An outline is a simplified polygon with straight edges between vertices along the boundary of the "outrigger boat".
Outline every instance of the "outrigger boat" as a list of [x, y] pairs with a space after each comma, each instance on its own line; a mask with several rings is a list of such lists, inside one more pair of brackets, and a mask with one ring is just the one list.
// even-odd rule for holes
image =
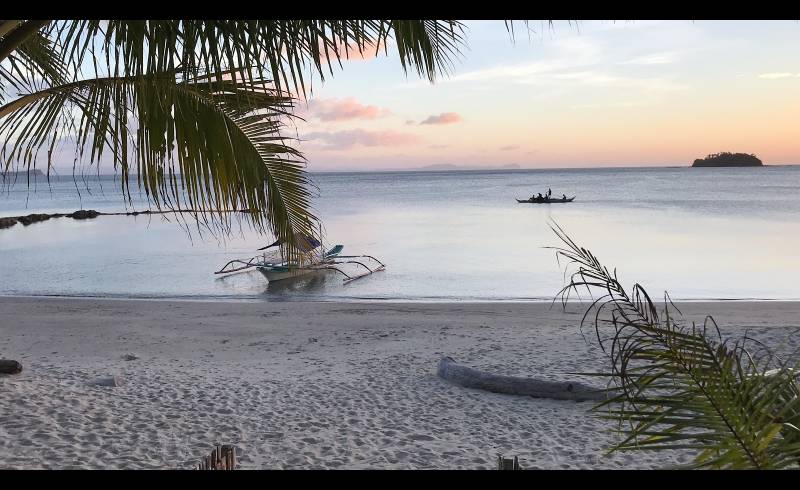
[[[326, 251], [322, 246], [321, 242], [312, 237], [302, 236], [299, 241], [299, 250], [306, 260], [300, 261], [286, 261], [278, 251], [266, 252], [261, 255], [247, 259], [235, 259], [230, 261], [214, 274], [229, 274], [247, 271], [255, 268], [265, 276], [269, 282], [273, 282], [288, 279], [323, 270], [332, 270], [344, 275], [343, 282], [347, 283], [385, 269], [385, 264], [370, 255], [340, 255], [344, 247], [338, 244]], [[340, 267], [345, 264], [356, 264], [363, 272], [356, 274], [349, 274]], [[282, 240], [277, 241], [258, 250], [265, 250], [280, 245]], [[374, 262], [371, 268], [365, 262]]]
[[572, 196], [574, 197], [563, 199], [552, 199], [546, 198], [540, 199], [536, 198], [532, 198], [525, 200], [516, 199], [518, 203], [565, 203], [572, 202], [576, 196]]

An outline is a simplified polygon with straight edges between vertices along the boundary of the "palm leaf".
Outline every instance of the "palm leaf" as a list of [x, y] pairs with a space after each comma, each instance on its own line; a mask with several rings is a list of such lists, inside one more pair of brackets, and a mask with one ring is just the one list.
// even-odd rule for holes
[[432, 81], [440, 74], [447, 73], [463, 42], [462, 25], [457, 21], [421, 20], [236, 20], [127, 21], [71, 20], [56, 23], [51, 34], [64, 47], [69, 65], [81, 70], [92, 49], [109, 57], [110, 61], [100, 68], [109, 72], [95, 72], [93, 76], [127, 76], [166, 71], [180, 67], [185, 78], [194, 78], [204, 74], [219, 74], [231, 68], [250, 68], [260, 76], [268, 74], [279, 92], [293, 91], [298, 94], [305, 94], [309, 88], [303, 73], [312, 69], [321, 79], [353, 51], [364, 54], [386, 50], [390, 39], [395, 39], [403, 70], [412, 69]]
[[2, 84], [0, 88], [0, 103], [9, 96], [9, 89], [29, 92], [49, 86], [66, 83], [67, 79], [67, 69], [62, 60], [62, 55], [53, 43], [40, 30], [45, 24], [41, 22], [5, 21], [0, 21], [0, 44], [10, 43], [5, 47], [4, 54], [0, 54], [0, 80]]
[[629, 294], [618, 281], [615, 271], [611, 272], [589, 251], [578, 245], [555, 223], [552, 229], [565, 246], [555, 248], [558, 259], [566, 259], [571, 271], [569, 282], [557, 295], [565, 305], [574, 293], [588, 291], [592, 301], [581, 322], [585, 322], [593, 311], [597, 341], [609, 357], [612, 371], [607, 374], [620, 394], [595, 408], [606, 412], [607, 417], [618, 421], [623, 438], [612, 450], [645, 450], [688, 449], [697, 452], [693, 467], [736, 468], [775, 468], [796, 467], [800, 459], [800, 403], [797, 371], [784, 364], [770, 371], [746, 351], [744, 338], [733, 342], [723, 339], [713, 319], [709, 317], [702, 327], [681, 325], [680, 314], [667, 295], [660, 312], [642, 286], [636, 283]]
[[[0, 135], [5, 169], [13, 163], [34, 168], [41, 152], [47, 152], [48, 166], [56, 144], [65, 139], [74, 141], [77, 149], [76, 160], [98, 163], [108, 153], [123, 175], [122, 184], [129, 201], [131, 174], [156, 207], [180, 208], [184, 204], [202, 212], [198, 217], [227, 229], [230, 223], [224, 211], [240, 209], [252, 210], [252, 222], [260, 231], [268, 226], [291, 250], [295, 233], [313, 234], [315, 219], [309, 208], [309, 184], [302, 155], [286, 143], [279, 130], [292, 111], [289, 95], [310, 91], [309, 74], [323, 78], [354, 51], [363, 54], [385, 50], [393, 37], [404, 69], [412, 69], [431, 80], [448, 71], [462, 41], [461, 24], [453, 21], [417, 20], [70, 20], [62, 21], [9, 21], [1, 24], [0, 49], [5, 65], [3, 91], [17, 90], [19, 98], [0, 108]], [[129, 164], [129, 156], [135, 156], [135, 165]]]
[[251, 84], [229, 80], [215, 81], [208, 79], [178, 80], [173, 72], [158, 75], [102, 78], [79, 81], [28, 94], [0, 108], [0, 137], [7, 140], [2, 153], [6, 168], [15, 162], [29, 168], [36, 163], [39, 149], [65, 139], [73, 140], [80, 157], [98, 164], [108, 151], [115, 167], [121, 171], [123, 189], [130, 200], [130, 180], [142, 188], [157, 208], [199, 210], [197, 217], [209, 225], [229, 232], [232, 211], [248, 211], [245, 215], [259, 231], [270, 231], [287, 244], [287, 255], [292, 256], [296, 233], [313, 234], [316, 219], [309, 210], [309, 183], [302, 157], [281, 134], [285, 119], [291, 117], [292, 99], [262, 88], [267, 82], [257, 79]]

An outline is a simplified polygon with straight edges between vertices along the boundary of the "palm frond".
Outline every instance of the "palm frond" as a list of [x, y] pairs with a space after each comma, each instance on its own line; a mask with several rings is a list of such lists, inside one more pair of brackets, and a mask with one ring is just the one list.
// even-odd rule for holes
[[7, 168], [13, 163], [29, 167], [35, 166], [39, 149], [48, 147], [48, 157], [56, 143], [65, 138], [74, 142], [80, 157], [97, 164], [108, 151], [116, 169], [121, 171], [123, 189], [130, 200], [130, 181], [135, 180], [158, 209], [196, 209], [202, 211], [198, 218], [228, 231], [233, 210], [244, 211], [258, 231], [268, 230], [287, 243], [287, 255], [291, 256], [296, 233], [313, 235], [316, 219], [309, 210], [309, 183], [302, 156], [281, 134], [285, 118], [291, 117], [292, 99], [263, 88], [265, 81], [257, 80], [252, 84], [227, 80], [177, 80], [173, 72], [147, 76], [113, 77], [84, 80], [29, 94], [0, 108], [0, 137], [8, 141], [1, 154]]
[[723, 339], [713, 319], [708, 317], [702, 326], [682, 326], [679, 312], [666, 294], [663, 309], [659, 310], [641, 285], [635, 284], [629, 294], [619, 282], [615, 271], [611, 272], [589, 251], [578, 245], [555, 223], [551, 227], [564, 246], [555, 248], [557, 257], [566, 260], [572, 271], [568, 283], [557, 295], [565, 305], [573, 293], [588, 290], [592, 301], [580, 324], [594, 311], [594, 324], [598, 342], [610, 359], [611, 370], [608, 374], [620, 394], [594, 409], [607, 411], [607, 417], [617, 420], [624, 437], [612, 450], [644, 450], [687, 449], [697, 451], [694, 467], [735, 468], [775, 468], [796, 467], [800, 461], [800, 403], [797, 371], [786, 364], [770, 371], [748, 353], [743, 339], [733, 342]]
[[363, 54], [387, 48], [388, 41], [394, 37], [404, 71], [412, 68], [419, 74], [433, 81], [437, 75], [447, 73], [463, 42], [463, 26], [457, 21], [415, 20], [234, 20], [128, 21], [71, 20], [57, 22], [51, 33], [64, 48], [69, 65], [80, 70], [93, 51], [110, 57], [105, 67], [110, 73], [94, 73], [93, 76], [130, 76], [172, 70], [179, 67], [187, 79], [206, 74], [219, 74], [235, 67], [248, 67], [261, 76], [268, 74], [277, 91], [305, 94], [310, 87], [304, 73], [312, 69], [321, 79], [353, 51]]
[[11, 41], [0, 58], [0, 103], [9, 96], [9, 90], [25, 91], [29, 92], [49, 86], [66, 83], [68, 74], [60, 52], [47, 36], [43, 35], [42, 28], [45, 24], [40, 22], [26, 21], [0, 21], [0, 43]]
[[[213, 224], [229, 225], [224, 210], [250, 209], [253, 224], [262, 231], [267, 223], [290, 250], [297, 232], [313, 236], [315, 218], [309, 208], [309, 184], [302, 155], [279, 132], [292, 110], [291, 94], [306, 95], [311, 74], [322, 78], [353, 51], [363, 54], [386, 52], [393, 38], [404, 70], [413, 70], [431, 80], [449, 71], [463, 41], [461, 24], [455, 21], [409, 20], [68, 20], [64, 21], [25, 21], [0, 24], [5, 34], [0, 37], [0, 59], [7, 59], [3, 89], [16, 89], [18, 98], [0, 107], [0, 135], [5, 169], [13, 163], [34, 168], [40, 153], [46, 151], [48, 169], [55, 146], [65, 138], [73, 140], [77, 149], [76, 160], [98, 163], [108, 153], [123, 175], [122, 183], [129, 200], [131, 174], [156, 207], [179, 207], [185, 202], [194, 209], [201, 209]], [[129, 164], [129, 156], [135, 156], [136, 164]]]
[[48, 20], [30, 20], [22, 21], [8, 20], [6, 21], [1, 21], [0, 28], [1, 35], [0, 36], [0, 61], [5, 59], [8, 55], [19, 49], [22, 44], [29, 40], [30, 36], [36, 33], [51, 22]]

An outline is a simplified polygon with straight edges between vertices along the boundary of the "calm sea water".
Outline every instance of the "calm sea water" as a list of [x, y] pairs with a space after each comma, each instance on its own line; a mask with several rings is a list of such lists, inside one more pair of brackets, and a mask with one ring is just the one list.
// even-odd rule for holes
[[[255, 249], [272, 240], [247, 230], [222, 239], [186, 229], [161, 217], [105, 217], [84, 221], [60, 219], [0, 231], [0, 295], [63, 295], [119, 297], [210, 298], [257, 300], [407, 300], [418, 301], [551, 299], [563, 284], [563, 270], [548, 247], [560, 244], [547, 224], [554, 219], [581, 245], [593, 251], [608, 268], [616, 267], [623, 284], [642, 283], [656, 297], [666, 290], [676, 299], [800, 299], [800, 166], [708, 169], [670, 168], [313, 174], [320, 195], [314, 200], [315, 211], [324, 221], [329, 243], [342, 243], [346, 253], [375, 255], [388, 264], [387, 270], [343, 286], [339, 275], [330, 271], [271, 285], [257, 271], [221, 278], [212, 273], [231, 258], [256, 256]], [[78, 209], [125, 210], [121, 194], [112, 178], [74, 182], [71, 177], [50, 184], [40, 183], [29, 189], [23, 180], [0, 192], [0, 216], [45, 212], [70, 212]], [[578, 195], [572, 204], [537, 205], [517, 204], [516, 200], [551, 187], [554, 195]], [[146, 209], [140, 200], [136, 208]]]

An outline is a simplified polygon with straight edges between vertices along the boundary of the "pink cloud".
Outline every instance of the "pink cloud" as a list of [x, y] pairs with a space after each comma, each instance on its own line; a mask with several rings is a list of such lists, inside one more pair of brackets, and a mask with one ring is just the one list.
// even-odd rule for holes
[[338, 150], [348, 149], [358, 146], [374, 147], [385, 146], [395, 146], [419, 143], [421, 139], [417, 135], [392, 131], [370, 131], [359, 129], [354, 130], [350, 130], [330, 132], [313, 132], [305, 135], [302, 139], [321, 143], [321, 149]]
[[448, 124], [455, 123], [463, 121], [461, 117], [458, 113], [448, 112], [450, 113], [442, 113], [439, 115], [431, 115], [426, 119], [419, 123], [421, 124]]
[[509, 145], [498, 148], [502, 151], [507, 151], [519, 149], [519, 146], [512, 145]]
[[373, 119], [391, 114], [389, 110], [370, 105], [363, 105], [354, 98], [350, 97], [343, 99], [312, 99], [308, 104], [308, 111], [311, 117], [315, 117], [323, 121], [339, 121], [359, 119]]
[[[333, 45], [328, 45], [328, 53], [331, 58], [331, 62], [335, 64], [342, 62], [349, 61], [370, 60], [376, 58], [385, 51], [383, 45], [379, 46], [371, 43], [366, 43], [360, 50], [357, 44], [351, 43], [347, 44], [339, 42], [334, 50]], [[321, 42], [319, 48], [321, 55], [321, 60], [322, 64], [327, 64], [327, 58], [325, 55], [325, 43]], [[339, 61], [337, 61], [336, 52], [338, 51], [339, 55]]]

